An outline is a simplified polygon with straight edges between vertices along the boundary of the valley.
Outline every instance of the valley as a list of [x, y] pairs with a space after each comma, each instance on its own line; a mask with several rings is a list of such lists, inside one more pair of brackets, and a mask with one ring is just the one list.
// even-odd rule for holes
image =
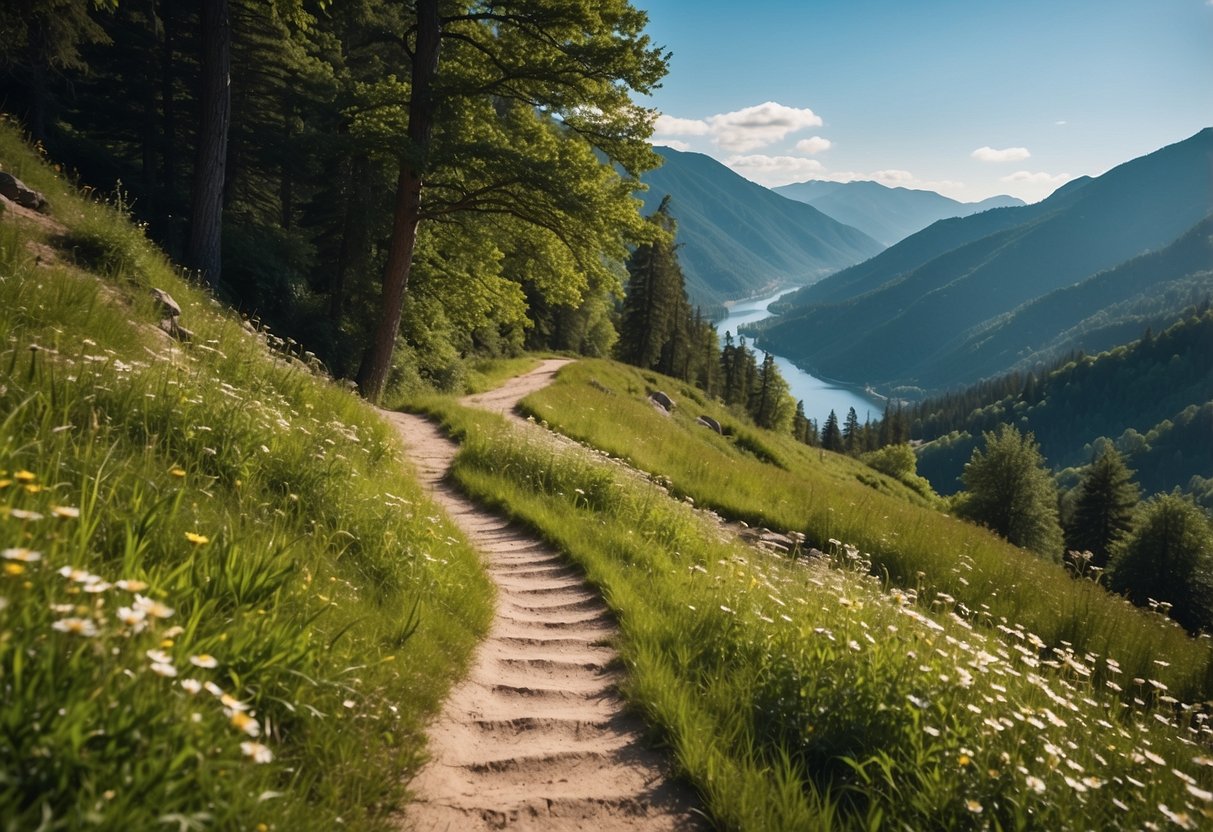
[[100, 829], [283, 832], [675, 830], [679, 832], [1200, 830], [1213, 827], [1213, 132], [1212, 3], [846, 4], [656, 0], [330, 1], [0, 3], [0, 603], [0, 832]]

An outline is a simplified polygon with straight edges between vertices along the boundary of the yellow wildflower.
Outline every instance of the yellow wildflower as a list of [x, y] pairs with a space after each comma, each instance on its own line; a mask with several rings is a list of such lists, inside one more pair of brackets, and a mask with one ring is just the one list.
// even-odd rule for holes
[[209, 542], [209, 537], [193, 532], [185, 532], [185, 538], [191, 543], [197, 545], [203, 545]]

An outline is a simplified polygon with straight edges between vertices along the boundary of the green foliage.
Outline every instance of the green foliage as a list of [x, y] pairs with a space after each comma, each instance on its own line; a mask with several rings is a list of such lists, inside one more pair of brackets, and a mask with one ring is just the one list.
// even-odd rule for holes
[[845, 441], [839, 426], [838, 420], [835, 411], [831, 410], [822, 429], [821, 445], [824, 449], [840, 453], [845, 451]]
[[1123, 592], [1136, 604], [1160, 608], [1191, 631], [1213, 630], [1213, 528], [1207, 515], [1178, 493], [1155, 496], [1142, 505], [1134, 532], [1114, 550], [1108, 583], [1114, 591]]
[[1106, 567], [1111, 550], [1131, 530], [1133, 515], [1139, 501], [1139, 491], [1121, 455], [1112, 447], [1106, 447], [1087, 469], [1073, 499], [1071, 516], [1066, 528], [1066, 546], [1071, 550], [1091, 553], [1093, 566], [1100, 568]]
[[618, 355], [621, 360], [645, 369], [656, 369], [668, 373], [669, 367], [659, 368], [664, 356], [670, 356], [674, 350], [674, 339], [685, 337], [681, 331], [687, 300], [682, 273], [675, 250], [676, 223], [670, 215], [668, 196], [648, 219], [655, 231], [655, 239], [639, 246], [628, 258], [627, 267], [629, 276], [622, 306]]
[[859, 458], [867, 465], [903, 483], [925, 497], [931, 498], [935, 496], [928, 481], [916, 473], [917, 458], [908, 444], [885, 445], [877, 450], [865, 453]]
[[[252, 332], [179, 277], [119, 211], [77, 198], [52, 180], [57, 217], [69, 224], [66, 240], [93, 240], [112, 278], [104, 279], [31, 255], [32, 234], [6, 216], [0, 223], [0, 657], [0, 825], [15, 829], [204, 827], [318, 830], [388, 828], [408, 777], [423, 762], [423, 728], [489, 622], [492, 592], [475, 555], [435, 513], [401, 463], [395, 437], [382, 419], [332, 382], [313, 375], [276, 337]], [[147, 286], [170, 290], [195, 338], [181, 345], [159, 332]], [[5, 168], [47, 175], [5, 132], [0, 137]]]
[[[649, 89], [665, 71], [665, 55], [644, 36], [645, 16], [627, 3], [552, 4], [520, 0], [488, 9], [442, 5], [451, 38], [443, 45], [439, 117], [427, 163], [423, 229], [409, 291], [421, 297], [406, 317], [396, 377], [405, 386], [442, 378], [455, 382], [466, 370], [453, 365], [481, 355], [515, 355], [524, 344], [608, 354], [613, 342], [612, 312], [628, 247], [646, 235], [633, 194], [636, 175], [659, 161], [645, 141], [653, 114], [632, 104], [630, 93]], [[378, 307], [400, 157], [409, 154], [403, 103], [413, 95], [407, 70], [415, 7], [381, 3], [316, 4], [232, 0], [232, 117], [223, 223], [225, 259], [220, 296], [316, 353], [333, 372], [347, 377], [357, 372]], [[119, 191], [154, 240], [174, 255], [184, 247], [197, 127], [199, 14], [195, 7], [171, 3], [120, 4], [100, 15], [76, 0], [58, 0], [45, 8], [0, 10], [13, 49], [2, 58], [12, 71], [0, 80], [5, 99], [32, 124], [31, 97], [38, 97], [51, 153], [102, 192]], [[120, 257], [78, 240], [79, 258], [112, 269]], [[39, 90], [27, 83], [31, 72], [46, 70]], [[436, 340], [448, 342], [441, 358], [429, 355]], [[56, 53], [39, 53], [29, 36]]]
[[766, 353], [759, 369], [754, 389], [750, 392], [749, 411], [756, 425], [762, 428], [779, 432], [789, 431], [794, 413], [795, 404], [790, 394], [790, 390], [775, 364], [772, 353]]
[[983, 434], [984, 449], [976, 449], [965, 469], [963, 479], [967, 490], [956, 503], [956, 510], [962, 516], [984, 525], [1010, 542], [1057, 561], [1061, 556], [1062, 534], [1058, 519], [1056, 485], [1045, 467], [1033, 434], [1023, 435], [1009, 425]]

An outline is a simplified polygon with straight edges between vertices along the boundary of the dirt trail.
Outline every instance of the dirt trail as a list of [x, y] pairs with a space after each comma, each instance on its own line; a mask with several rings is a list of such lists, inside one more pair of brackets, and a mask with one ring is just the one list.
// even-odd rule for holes
[[[497, 612], [488, 637], [476, 653], [468, 678], [455, 689], [428, 734], [432, 759], [410, 785], [419, 799], [409, 806], [404, 827], [419, 830], [601, 830], [677, 830], [701, 828], [688, 791], [665, 780], [665, 758], [643, 746], [641, 721], [627, 714], [615, 689], [618, 675], [609, 641], [615, 625], [601, 600], [559, 553], [520, 528], [464, 499], [443, 479], [458, 448], [425, 419], [406, 414], [387, 414], [402, 434], [422, 482], [482, 554], [498, 589]], [[469, 405], [508, 414], [520, 398], [546, 385], [566, 360], [551, 360], [499, 389], [464, 400]]]

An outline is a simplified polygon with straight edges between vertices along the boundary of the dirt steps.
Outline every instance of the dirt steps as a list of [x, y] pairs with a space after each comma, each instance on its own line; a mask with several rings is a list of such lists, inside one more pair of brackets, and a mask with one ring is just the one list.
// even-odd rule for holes
[[[465, 681], [454, 690], [430, 732], [431, 761], [410, 784], [416, 798], [402, 820], [403, 829], [430, 830], [638, 830], [643, 831], [701, 829], [693, 799], [684, 788], [665, 779], [667, 760], [643, 743], [643, 724], [626, 712], [616, 689], [618, 672], [609, 642], [615, 631], [613, 619], [602, 601], [562, 556], [508, 521], [483, 512], [442, 481], [457, 448], [426, 420], [405, 414], [388, 414], [405, 439], [423, 483], [482, 554], [498, 587], [497, 615]], [[546, 362], [538, 370], [469, 403], [506, 413], [520, 397], [546, 383], [563, 362]]]

